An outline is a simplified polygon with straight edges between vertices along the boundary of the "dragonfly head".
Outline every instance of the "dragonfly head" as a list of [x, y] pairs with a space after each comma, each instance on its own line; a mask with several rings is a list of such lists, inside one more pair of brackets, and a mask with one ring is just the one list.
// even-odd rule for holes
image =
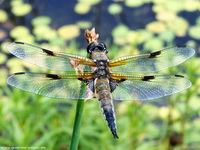
[[103, 42], [99, 42], [95, 41], [91, 43], [90, 43], [87, 48], [87, 50], [88, 54], [92, 54], [94, 52], [98, 52], [96, 51], [101, 52], [105, 52], [107, 55], [108, 51], [106, 46]]

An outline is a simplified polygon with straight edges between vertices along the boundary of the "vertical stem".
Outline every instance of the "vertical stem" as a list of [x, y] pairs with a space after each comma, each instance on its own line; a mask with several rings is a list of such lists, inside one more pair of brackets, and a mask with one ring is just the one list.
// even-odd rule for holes
[[[83, 112], [84, 108], [85, 100], [83, 100], [79, 99], [77, 103], [76, 110], [76, 114], [75, 118], [73, 131], [72, 136], [70, 148], [70, 150], [77, 150], [78, 146], [79, 138], [81, 123]], [[83, 93], [84, 95], [86, 90], [86, 85], [85, 87], [84, 83], [82, 83], [80, 94], [80, 97], [83, 97]]]
[[[74, 122], [74, 126], [73, 130], [71, 143], [70, 148], [70, 150], [77, 150], [78, 146], [79, 138], [81, 123], [84, 107], [85, 101], [80, 99], [79, 99], [77, 103], [76, 112], [75, 120]], [[85, 33], [85, 37], [88, 43], [89, 44], [94, 41], [98, 40], [99, 35], [95, 33], [95, 28], [90, 29], [92, 30], [86, 30]], [[85, 97], [85, 93], [87, 92], [86, 89], [87, 89], [85, 84], [83, 83], [82, 82], [79, 98]], [[79, 72], [81, 72], [81, 69], [79, 68], [80, 69]]]

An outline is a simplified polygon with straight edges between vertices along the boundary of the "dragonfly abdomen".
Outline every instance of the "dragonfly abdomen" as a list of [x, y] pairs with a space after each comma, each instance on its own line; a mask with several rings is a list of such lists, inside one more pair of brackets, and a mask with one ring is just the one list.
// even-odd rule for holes
[[114, 137], [114, 138], [118, 138], [118, 136], [116, 130], [116, 125], [115, 118], [114, 107], [112, 101], [112, 95], [111, 95], [109, 82], [107, 78], [97, 78], [95, 83], [95, 87], [96, 95], [99, 101], [101, 109], [102, 109], [105, 119]]

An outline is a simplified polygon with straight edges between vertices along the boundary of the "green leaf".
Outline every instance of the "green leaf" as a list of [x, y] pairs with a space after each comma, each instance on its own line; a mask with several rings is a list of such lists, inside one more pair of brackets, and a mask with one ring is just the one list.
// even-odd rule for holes
[[56, 37], [50, 41], [50, 44], [55, 45], [65, 46], [65, 40], [60, 37]]
[[116, 3], [112, 4], [108, 7], [108, 12], [113, 15], [121, 13], [122, 9], [122, 7], [118, 4], [114, 4]]
[[196, 26], [194, 26], [189, 28], [189, 34], [192, 38], [200, 40], [200, 25]]
[[172, 31], [176, 33], [177, 36], [185, 36], [186, 34], [186, 32], [189, 26], [189, 24], [187, 20], [183, 18], [179, 17], [177, 17], [174, 21], [168, 22], [167, 23], [168, 28], [172, 30]]
[[[163, 9], [159, 10], [158, 11], [156, 15], [157, 20], [165, 22], [173, 21], [177, 18], [177, 14], [173, 12], [169, 11], [167, 11], [162, 8]], [[158, 10], [159, 8], [160, 7], [157, 8]]]
[[165, 9], [166, 9], [173, 12], [179, 12], [183, 10], [184, 8], [184, 6], [182, 0], [175, 0], [177, 1], [173, 0], [167, 0], [169, 1], [165, 1], [163, 4]]
[[35, 39], [36, 38], [32, 35], [26, 35], [28, 36], [18, 37], [17, 36], [16, 41], [19, 41], [27, 43], [34, 43]]
[[10, 55], [10, 53], [6, 48], [7, 45], [11, 43], [9, 42], [2, 42], [0, 46], [0, 49], [5, 53], [9, 53]]
[[138, 39], [139, 43], [143, 43], [141, 42], [146, 41], [152, 38], [153, 37], [153, 33], [149, 32], [146, 30], [143, 29], [138, 31], [139, 35], [137, 41]]
[[126, 6], [131, 7], [138, 7], [144, 4], [145, 3], [141, 0], [126, 0], [125, 3]]
[[167, 42], [172, 42], [174, 40], [175, 36], [174, 32], [171, 31], [171, 30], [167, 30], [159, 34], [159, 37], [163, 40]]
[[86, 14], [90, 11], [91, 7], [91, 6], [85, 3], [77, 3], [75, 6], [74, 11], [79, 14]]
[[198, 18], [197, 16], [196, 23], [198, 25], [200, 25], [200, 15]]
[[126, 36], [126, 38], [125, 38], [127, 42], [127, 43], [134, 44], [140, 44], [149, 39], [152, 38], [152, 33], [147, 31], [148, 30], [140, 30], [134, 31], [130, 30]]
[[158, 33], [163, 32], [166, 28], [165, 24], [161, 22], [157, 21], [153, 21], [155, 22], [152, 22], [148, 24], [147, 24], [146, 28], [149, 32], [150, 31], [154, 33]]
[[29, 29], [23, 26], [18, 26], [14, 27], [11, 31], [10, 34], [11, 37], [16, 38], [23, 37], [29, 35]]
[[100, 0], [91, 0], [93, 1], [89, 0], [78, 0], [79, 2], [84, 3], [90, 5], [94, 5], [102, 1]]
[[149, 40], [145, 42], [144, 47], [145, 49], [150, 50], [158, 50], [163, 48], [163, 41], [159, 38], [153, 38], [149, 39]]
[[86, 21], [80, 21], [76, 23], [81, 29], [86, 29], [90, 28], [92, 24], [90, 23], [92, 22]]
[[14, 15], [19, 16], [23, 16], [27, 14], [32, 10], [32, 6], [29, 4], [19, 4], [21, 5], [17, 5], [13, 7], [12, 8], [11, 10]]
[[44, 25], [40, 25], [42, 26], [36, 26], [33, 31], [33, 33], [38, 37], [36, 38], [50, 40], [55, 38], [57, 35], [56, 31], [49, 27], [50, 26]]
[[47, 25], [49, 25], [51, 22], [51, 18], [46, 16], [41, 16], [33, 18], [31, 22], [33, 26]]
[[197, 42], [194, 40], [190, 40], [186, 42], [186, 45], [192, 47], [197, 47]]
[[21, 0], [12, 0], [11, 3], [12, 8], [13, 7], [18, 5], [22, 5], [23, 3], [23, 1]]
[[186, 11], [191, 12], [198, 11], [200, 7], [199, 8], [200, 4], [199, 0], [187, 0], [183, 2], [186, 2], [184, 3], [184, 7]]
[[120, 25], [116, 27], [115, 27], [113, 31], [112, 30], [112, 35], [114, 38], [114, 42], [117, 44], [122, 45], [126, 43], [127, 42], [126, 37], [128, 35], [129, 31], [128, 27], [124, 25]]
[[2, 64], [6, 61], [7, 57], [5, 54], [1, 53], [0, 54], [0, 64]]
[[116, 37], [125, 37], [128, 33], [129, 32], [129, 28], [127, 26], [123, 25], [118, 25], [117, 28], [116, 26], [112, 32], [112, 36], [115, 38]]
[[63, 26], [58, 29], [58, 33], [61, 38], [62, 36], [62, 38], [67, 40], [75, 38], [80, 35], [80, 30], [78, 26], [76, 25], [66, 25], [64, 26]]
[[3, 10], [0, 10], [0, 14], [1, 18], [0, 16], [0, 22], [2, 22], [2, 23], [7, 21], [8, 17], [7, 13]]

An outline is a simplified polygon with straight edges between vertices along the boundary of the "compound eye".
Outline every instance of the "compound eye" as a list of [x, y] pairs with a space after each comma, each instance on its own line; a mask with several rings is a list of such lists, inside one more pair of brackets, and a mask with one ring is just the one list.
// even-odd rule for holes
[[105, 50], [106, 49], [106, 45], [103, 43], [99, 43], [97, 47], [98, 47], [99, 50]]
[[92, 50], [93, 52], [95, 48], [95, 44], [93, 42], [91, 43], [87, 46], [87, 52], [91, 54], [92, 52]]

